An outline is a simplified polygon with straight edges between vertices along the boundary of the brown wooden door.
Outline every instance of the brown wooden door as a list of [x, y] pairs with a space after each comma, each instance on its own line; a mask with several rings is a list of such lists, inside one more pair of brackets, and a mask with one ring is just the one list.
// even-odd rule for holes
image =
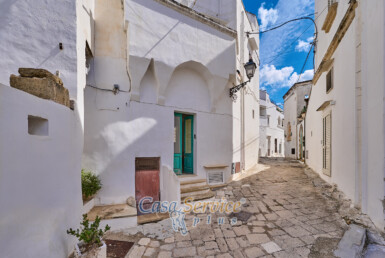
[[[137, 205], [139, 205], [140, 200], [145, 197], [153, 197], [153, 202], [146, 201], [145, 200], [143, 209], [151, 209], [152, 203], [160, 200], [160, 186], [159, 165], [155, 166], [151, 165], [152, 161], [148, 159], [143, 161], [137, 158], [136, 162], [135, 185], [135, 189], [136, 197], [135, 195]], [[141, 215], [138, 208], [138, 215]]]

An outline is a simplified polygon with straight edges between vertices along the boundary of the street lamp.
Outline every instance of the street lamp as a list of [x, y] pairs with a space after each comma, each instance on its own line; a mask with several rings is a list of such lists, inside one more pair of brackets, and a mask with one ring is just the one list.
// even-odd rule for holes
[[245, 71], [246, 69], [246, 74], [249, 79], [249, 80], [254, 76], [256, 68], [257, 68], [257, 66], [253, 61], [252, 59], [249, 59], [249, 62], [244, 65]]
[[236, 96], [235, 93], [237, 92], [249, 82], [250, 82], [252, 77], [254, 76], [257, 66], [250, 57], [248, 64], [247, 62], [244, 66], [246, 73], [247, 76], [249, 80], [231, 88], [230, 91], [230, 97], [234, 99], [232, 100], [236, 100]]

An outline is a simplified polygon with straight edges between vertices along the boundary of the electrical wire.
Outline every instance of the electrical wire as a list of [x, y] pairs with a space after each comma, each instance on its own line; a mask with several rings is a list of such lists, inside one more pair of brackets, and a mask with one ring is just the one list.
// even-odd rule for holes
[[130, 91], [119, 90], [121, 89], [114, 91], [116, 90], [109, 89], [99, 88], [95, 86], [87, 84], [86, 85], [86, 86], [99, 90], [103, 91], [107, 91], [115, 93], [116, 92], [120, 92], [129, 93]]
[[[279, 25], [269, 29], [263, 31], [253, 32], [245, 32], [249, 35], [257, 34], [261, 34], [275, 30], [287, 24], [295, 21], [304, 20], [311, 20], [314, 24], [316, 29], [317, 27], [315, 23], [314, 19], [308, 16], [303, 16], [305, 17], [301, 17], [289, 20]], [[317, 32], [317, 29], [316, 30]]]
[[[270, 60], [265, 64], [269, 65], [270, 64], [274, 61], [280, 56], [284, 54], [292, 52], [292, 50], [290, 48], [293, 44], [297, 42], [297, 41], [311, 26], [310, 24], [297, 38], [290, 43], [288, 47], [290, 49], [288, 50], [284, 50], [278, 54], [274, 56], [271, 57], [274, 58]], [[317, 20], [328, 7], [328, 4], [317, 16], [316, 18], [315, 16], [315, 21]], [[311, 44], [310, 42], [309, 44]]]
[[[304, 63], [303, 65], [300, 73], [296, 83], [298, 83], [301, 77], [307, 62], [309, 56], [314, 46], [314, 42], [311, 46], [311, 48], [310, 48]], [[314, 66], [314, 62], [313, 65]], [[314, 67], [312, 68], [314, 69]]]

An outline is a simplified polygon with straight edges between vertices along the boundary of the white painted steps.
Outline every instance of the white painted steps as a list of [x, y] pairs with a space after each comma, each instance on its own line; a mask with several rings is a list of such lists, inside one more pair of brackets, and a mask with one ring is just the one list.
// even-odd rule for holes
[[211, 191], [210, 187], [207, 183], [207, 179], [192, 179], [194, 180], [189, 180], [183, 181], [180, 183], [181, 195], [181, 201], [183, 202], [187, 197], [191, 197], [193, 201], [202, 200], [211, 198], [215, 196], [215, 192]]

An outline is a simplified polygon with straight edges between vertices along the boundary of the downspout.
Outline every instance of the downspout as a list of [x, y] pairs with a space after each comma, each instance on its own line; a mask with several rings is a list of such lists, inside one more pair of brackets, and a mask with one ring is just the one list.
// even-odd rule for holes
[[[244, 89], [243, 87], [240, 93], [241, 95], [241, 147], [241, 158], [242, 170], [246, 169], [245, 168], [245, 123], [244, 108], [245, 110], [244, 102], [245, 100]], [[244, 27], [245, 29], [244, 22], [244, 18], [245, 14], [242, 10], [241, 22], [240, 31], [241, 31], [240, 36], [240, 45], [241, 43], [240, 50], [240, 58], [241, 66], [243, 66], [244, 62], [244, 56], [245, 52], [244, 43]], [[244, 69], [241, 69], [243, 76], [244, 74]], [[244, 78], [244, 76], [241, 77]]]

